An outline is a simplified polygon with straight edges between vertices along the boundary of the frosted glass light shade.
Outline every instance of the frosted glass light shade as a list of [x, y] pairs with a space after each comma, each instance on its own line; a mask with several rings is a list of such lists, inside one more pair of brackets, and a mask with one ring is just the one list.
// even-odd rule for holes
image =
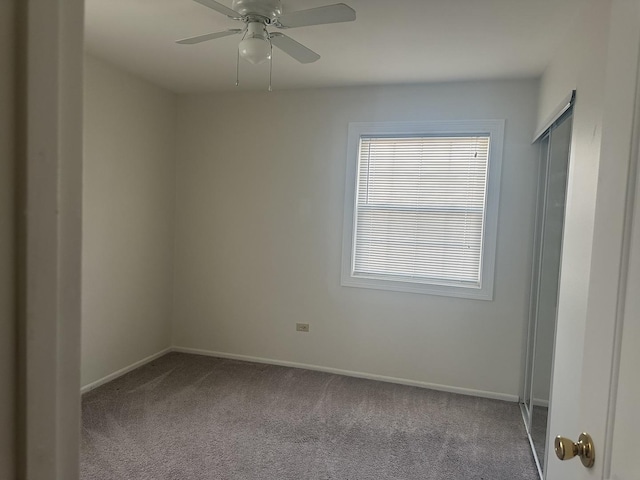
[[241, 41], [239, 45], [239, 50], [240, 56], [252, 64], [256, 65], [264, 62], [270, 59], [271, 55], [271, 47], [268, 41], [265, 39], [253, 37], [248, 37]]

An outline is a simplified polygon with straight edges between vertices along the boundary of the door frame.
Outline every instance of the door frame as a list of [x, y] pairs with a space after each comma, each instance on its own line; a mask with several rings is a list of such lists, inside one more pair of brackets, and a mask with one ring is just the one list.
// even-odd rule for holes
[[[640, 337], [640, 302], [637, 296], [629, 295], [637, 287], [640, 277], [640, 126], [635, 132], [633, 157], [635, 161], [635, 174], [630, 179], [636, 178], [633, 187], [635, 194], [634, 202], [629, 204], [630, 235], [628, 243], [629, 249], [625, 264], [626, 274], [624, 298], [624, 311], [616, 338], [618, 354], [614, 361], [616, 375], [611, 382], [615, 389], [615, 409], [609, 419], [608, 432], [611, 436], [607, 438], [610, 453], [607, 468], [609, 478], [633, 478], [637, 472], [632, 439], [640, 423], [637, 418], [635, 400], [639, 385], [636, 370], [638, 355], [632, 356], [637, 350], [636, 343]], [[640, 119], [640, 102], [636, 110], [636, 119]], [[623, 330], [627, 333], [628, 337], [623, 338]], [[627, 416], [621, 418], [621, 413]]]
[[[614, 430], [616, 419], [616, 410], [625, 317], [628, 313], [626, 309], [633, 235], [634, 231], [634, 220], [640, 196], [639, 170], [640, 159], [640, 44], [638, 49], [638, 58], [636, 68], [634, 108], [631, 129], [631, 141], [629, 162], [627, 171], [626, 194], [624, 209], [624, 222], [621, 242], [619, 279], [614, 323], [613, 346], [613, 352], [611, 362], [611, 375], [609, 389], [609, 398], [607, 412], [604, 451], [604, 478], [610, 478], [612, 469]], [[638, 20], [638, 31], [640, 31], [640, 17]]]
[[18, 228], [20, 237], [18, 311], [19, 337], [19, 368], [18, 383], [20, 410], [18, 414], [18, 477], [32, 480], [79, 479], [80, 403], [80, 320], [82, 196], [82, 128], [84, 0], [18, 0], [19, 103], [19, 156], [21, 167], [19, 183]]

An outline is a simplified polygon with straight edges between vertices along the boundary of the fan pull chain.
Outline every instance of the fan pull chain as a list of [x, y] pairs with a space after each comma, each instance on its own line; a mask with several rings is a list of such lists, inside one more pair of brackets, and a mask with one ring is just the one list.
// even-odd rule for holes
[[[236, 73], [236, 87], [238, 87], [240, 83], [239, 83], [240, 55], [239, 46], [236, 50], [237, 52]], [[245, 29], [242, 39], [243, 40], [246, 38], [248, 30]]]
[[270, 92], [274, 91], [272, 89], [272, 82], [273, 62], [273, 45], [270, 38], [269, 37], [270, 51], [270, 65], [269, 82], [269, 86], [268, 91]]
[[239, 49], [237, 49], [237, 53], [236, 72], [236, 81], [235, 86], [238, 87], [239, 87], [239, 68], [240, 58]]

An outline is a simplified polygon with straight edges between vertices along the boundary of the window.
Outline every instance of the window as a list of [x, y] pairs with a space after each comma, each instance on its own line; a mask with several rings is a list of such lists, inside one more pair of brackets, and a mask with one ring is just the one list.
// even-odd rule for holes
[[343, 250], [342, 285], [490, 300], [493, 296], [493, 284], [504, 120], [485, 121], [408, 123], [350, 123]]

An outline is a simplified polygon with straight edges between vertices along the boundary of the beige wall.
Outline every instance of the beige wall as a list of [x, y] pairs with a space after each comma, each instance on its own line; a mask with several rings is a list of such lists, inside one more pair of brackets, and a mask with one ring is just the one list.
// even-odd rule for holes
[[15, 405], [15, 314], [14, 215], [14, 160], [15, 156], [14, 99], [16, 95], [14, 80], [15, 67], [14, 60], [15, 45], [14, 2], [3, 0], [0, 4], [0, 71], [4, 73], [0, 74], [0, 478], [9, 479], [14, 477]]
[[[178, 116], [176, 278], [174, 344], [178, 346], [295, 362], [514, 396], [519, 394], [522, 371], [522, 354], [528, 307], [537, 163], [536, 149], [530, 144], [536, 121], [538, 85], [537, 81], [499, 81], [419, 86], [353, 88], [265, 93], [187, 96], [180, 99]], [[507, 119], [499, 223], [495, 300], [491, 302], [340, 287], [340, 275], [347, 127], [349, 121], [400, 121], [503, 118]], [[295, 322], [310, 322], [310, 334], [295, 333]]]
[[85, 72], [85, 145], [84, 171], [82, 342], [82, 385], [85, 386], [170, 346], [173, 287], [173, 258], [175, 179], [174, 173], [175, 143], [175, 97], [167, 91], [136, 78], [92, 57], [86, 57]]

